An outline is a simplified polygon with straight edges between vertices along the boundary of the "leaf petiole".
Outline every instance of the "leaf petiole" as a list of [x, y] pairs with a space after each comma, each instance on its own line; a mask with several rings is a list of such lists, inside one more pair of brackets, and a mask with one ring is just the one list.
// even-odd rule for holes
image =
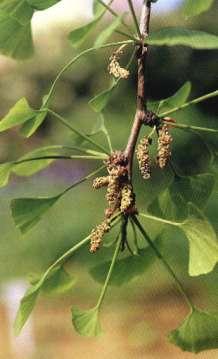
[[78, 185], [82, 183], [91, 178], [101, 171], [103, 169], [107, 166], [104, 165], [100, 167], [96, 170], [90, 173], [86, 176], [75, 182], [58, 195], [59, 198], [66, 194], [69, 191]]
[[[111, 8], [111, 6], [108, 6], [111, 4], [107, 4], [105, 3], [101, 0], [96, 0], [104, 7], [115, 17], [119, 17], [118, 13]], [[125, 28], [131, 32], [132, 29], [128, 26], [128, 23], [127, 25], [123, 19], [122, 20], [122, 24]], [[136, 41], [137, 39], [132, 38]]]
[[163, 223], [175, 226], [180, 226], [183, 224], [180, 222], [176, 222], [164, 219], [165, 218], [162, 218], [151, 215], [143, 213], [139, 213], [139, 216], [141, 216], [145, 218], [149, 219]]
[[88, 136], [84, 134], [80, 131], [72, 126], [64, 117], [53, 111], [49, 109], [46, 109], [46, 111], [52, 115], [63, 124], [73, 132], [75, 133], [86, 141], [90, 143], [100, 150], [107, 154], [109, 154], [107, 150], [102, 146], [98, 144], [94, 141]]
[[192, 310], [194, 310], [194, 305], [191, 300], [189, 296], [186, 292], [182, 284], [171, 267], [167, 261], [162, 255], [154, 243], [150, 238], [141, 224], [138, 220], [136, 216], [133, 216], [132, 218], [134, 222], [143, 236], [144, 238], [153, 250], [156, 255], [163, 264], [168, 272], [174, 280], [180, 292], [183, 296], [184, 297], [187, 304], [190, 308]]
[[178, 123], [168, 122], [169, 121], [164, 121], [164, 123], [168, 124], [173, 127], [186, 130], [193, 130], [212, 133], [217, 133], [218, 131], [217, 129], [207, 128], [195, 126], [182, 124]]
[[164, 112], [159, 115], [159, 117], [165, 117], [172, 113], [176, 112], [187, 107], [191, 105], [196, 104], [211, 98], [218, 96], [218, 90], [215, 91], [207, 94], [192, 100], [178, 107], [176, 107], [168, 111]]
[[104, 284], [101, 291], [100, 296], [98, 300], [97, 304], [95, 308], [98, 310], [99, 310], [101, 306], [105, 296], [110, 279], [115, 265], [116, 260], [118, 256], [120, 249], [120, 248], [122, 237], [121, 235], [118, 239], [115, 249], [112, 259], [110, 267]]
[[132, 16], [136, 29], [137, 33], [140, 39], [142, 35], [141, 36], [141, 32], [139, 26], [139, 25], [135, 11], [132, 1], [133, 0], [127, 0], [130, 10]]

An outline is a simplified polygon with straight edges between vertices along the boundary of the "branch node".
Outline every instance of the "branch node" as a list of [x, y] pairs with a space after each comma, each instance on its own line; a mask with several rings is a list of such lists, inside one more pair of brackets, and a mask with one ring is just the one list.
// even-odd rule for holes
[[158, 127], [160, 123], [160, 119], [154, 112], [147, 110], [144, 113], [144, 115], [142, 119], [142, 123], [147, 126], [153, 127], [156, 126]]

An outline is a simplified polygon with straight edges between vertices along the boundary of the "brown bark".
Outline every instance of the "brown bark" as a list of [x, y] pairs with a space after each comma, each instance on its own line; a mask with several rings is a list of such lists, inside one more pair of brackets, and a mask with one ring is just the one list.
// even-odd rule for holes
[[128, 164], [129, 180], [132, 181], [132, 173], [133, 159], [136, 145], [138, 137], [140, 132], [141, 126], [145, 123], [146, 117], [147, 105], [146, 107], [147, 99], [146, 76], [146, 72], [148, 52], [148, 47], [145, 43], [145, 38], [149, 35], [149, 30], [151, 7], [151, 2], [146, 0], [145, 0], [142, 6], [140, 25], [141, 39], [141, 45], [139, 45], [136, 53], [138, 65], [138, 70], [137, 93], [136, 111], [131, 131], [125, 151], [125, 154], [128, 159]]

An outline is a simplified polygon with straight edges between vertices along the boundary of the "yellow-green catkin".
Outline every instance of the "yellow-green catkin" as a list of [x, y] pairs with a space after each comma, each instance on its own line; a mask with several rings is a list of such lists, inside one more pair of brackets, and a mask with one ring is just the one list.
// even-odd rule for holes
[[109, 232], [110, 228], [110, 225], [108, 220], [104, 220], [101, 224], [97, 225], [95, 229], [92, 230], [90, 237], [90, 252], [93, 253], [94, 253], [99, 249], [102, 242], [103, 236], [104, 238], [105, 233]]
[[100, 188], [108, 186], [109, 182], [109, 176], [104, 176], [102, 177], [98, 177], [94, 179], [93, 184], [93, 188], [96, 189], [100, 189]]
[[132, 185], [128, 184], [127, 184], [123, 186], [121, 193], [121, 201], [120, 208], [121, 212], [125, 213], [134, 206], [135, 202], [135, 194], [134, 196]]
[[119, 78], [126, 79], [129, 77], [129, 71], [121, 66], [119, 62], [120, 59], [123, 53], [123, 49], [119, 49], [115, 52], [114, 52], [110, 58], [110, 62], [108, 68], [109, 73], [115, 77], [115, 78]]
[[148, 137], [143, 137], [139, 143], [139, 144], [137, 148], [136, 153], [138, 161], [139, 167], [141, 174], [144, 179], [149, 179], [151, 176], [151, 172], [149, 154], [149, 141]]
[[169, 132], [169, 125], [165, 124], [159, 129], [158, 134], [158, 147], [157, 162], [160, 168], [163, 169], [167, 164], [171, 156], [171, 151], [170, 146], [173, 140], [171, 135]]

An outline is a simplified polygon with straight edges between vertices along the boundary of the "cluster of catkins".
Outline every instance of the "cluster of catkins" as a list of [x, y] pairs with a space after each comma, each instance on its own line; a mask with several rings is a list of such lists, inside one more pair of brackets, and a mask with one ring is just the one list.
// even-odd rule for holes
[[119, 211], [125, 214], [131, 213], [129, 212], [134, 209], [135, 205], [135, 197], [132, 186], [129, 182], [128, 177], [128, 173], [127, 166], [128, 162], [123, 152], [117, 151], [112, 153], [106, 162], [108, 174], [107, 176], [101, 177], [96, 178], [93, 182], [93, 189], [99, 189], [103, 187], [107, 187], [106, 199], [108, 204], [108, 206], [105, 212], [105, 217], [104, 221], [93, 230], [90, 237], [91, 243], [90, 252], [96, 252], [99, 248], [104, 234], [110, 230], [110, 222], [111, 218], [116, 211]]
[[130, 73], [129, 72], [128, 70], [122, 67], [121, 66], [119, 62], [121, 57], [123, 54], [123, 46], [116, 51], [114, 52], [110, 58], [110, 60], [108, 68], [109, 73], [115, 77], [116, 78], [128, 79]]
[[[172, 137], [169, 132], [169, 126], [168, 124], [164, 124], [158, 127], [158, 139], [157, 158], [157, 162], [158, 166], [162, 169], [166, 166], [171, 156], [171, 151], [170, 146], [172, 142]], [[138, 161], [140, 171], [144, 179], [149, 179], [151, 176], [151, 167], [149, 155], [149, 145], [151, 144], [151, 140], [147, 137], [143, 137], [140, 142], [137, 148], [136, 153]]]

